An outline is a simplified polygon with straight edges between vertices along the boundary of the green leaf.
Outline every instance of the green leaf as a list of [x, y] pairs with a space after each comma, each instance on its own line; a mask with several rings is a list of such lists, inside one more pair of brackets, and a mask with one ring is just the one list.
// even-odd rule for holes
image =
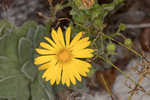
[[0, 100], [9, 100], [5, 98], [4, 98], [0, 98]]
[[28, 60], [31, 60], [32, 58], [32, 42], [30, 40], [23, 37], [21, 38], [20, 39], [18, 45], [18, 53], [19, 59], [21, 62], [22, 65], [23, 63], [24, 62]]
[[0, 54], [3, 56], [6, 56], [13, 59], [15, 62], [17, 59], [17, 54], [16, 56], [17, 52], [16, 48], [17, 46], [17, 37], [15, 33], [16, 27], [15, 26], [8, 23], [4, 21], [2, 21], [3, 25], [2, 26], [0, 22], [0, 36], [1, 34], [0, 41], [1, 46], [0, 44], [1, 50]]
[[21, 27], [16, 30], [16, 33], [18, 37], [22, 37], [26, 35], [28, 32], [30, 28], [35, 29], [37, 25], [35, 22], [31, 21], [24, 23], [22, 27]]
[[100, 15], [103, 16], [104, 14], [104, 9], [99, 5], [98, 4], [94, 5], [95, 6], [91, 9], [89, 10], [91, 11], [89, 11], [92, 16], [91, 15], [91, 20], [95, 20], [93, 19], [98, 18], [100, 19]]
[[48, 98], [45, 93], [44, 90], [39, 83], [38, 80], [36, 81], [32, 84], [31, 85], [31, 90], [32, 100], [48, 100]]
[[115, 7], [116, 6], [112, 3], [108, 4], [103, 4], [102, 6], [104, 10], [108, 12], [113, 10]]
[[[12, 33], [14, 29], [15, 31], [15, 26], [13, 26], [9, 23], [6, 21], [0, 21], [0, 48], [2, 48], [0, 51], [0, 55], [3, 56], [7, 55], [5, 54], [7, 53], [4, 53], [8, 51], [9, 52], [7, 49], [6, 48], [8, 45], [7, 46], [8, 38]], [[11, 39], [12, 39], [12, 38], [11, 37]]]
[[5, 51], [5, 55], [11, 59], [15, 61], [17, 61], [18, 60], [17, 55], [17, 37], [12, 33], [15, 31], [10, 31], [10, 33], [5, 39], [5, 47], [3, 48]]
[[0, 56], [0, 77], [2, 78], [7, 77], [13, 75], [19, 74], [20, 72], [19, 71], [19, 67], [17, 63], [11, 60], [7, 57], [3, 56]]
[[121, 31], [125, 31], [126, 27], [125, 24], [120, 24], [119, 28]]
[[47, 83], [42, 81], [44, 80], [42, 80], [40, 75], [39, 74], [39, 78], [31, 84], [31, 90], [32, 100], [56, 100], [54, 98], [54, 94], [52, 90], [52, 87], [51, 86], [46, 84]]
[[26, 77], [32, 81], [34, 81], [35, 78], [37, 74], [37, 70], [36, 66], [33, 65], [32, 61], [26, 61], [23, 65], [21, 69], [21, 73], [22, 71], [23, 73]]
[[43, 37], [49, 34], [46, 34], [47, 31], [46, 28], [45, 28], [41, 26], [37, 26], [33, 36], [33, 48], [35, 48], [39, 47], [40, 42], [44, 39]]
[[39, 78], [39, 82], [44, 90], [44, 91], [48, 98], [48, 100], [55, 100], [54, 94], [55, 94], [52, 87], [49, 82], [46, 82], [46, 81], [42, 79], [42, 73], [41, 72], [39, 76], [40, 76]]
[[0, 23], [0, 38], [6, 30], [11, 29], [12, 26], [15, 27], [14, 25], [5, 20], [1, 20]]
[[0, 23], [0, 40], [7, 36], [8, 34], [9, 33], [5, 31], [8, 30], [6, 28], [6, 24], [1, 25]]
[[[5, 56], [5, 52], [4, 54], [5, 50], [6, 49], [4, 49], [6, 45], [5, 44], [5, 39], [0, 39], [0, 48], [2, 48], [0, 51], [0, 56]], [[0, 36], [0, 38], [1, 38], [1, 37]]]
[[[47, 35], [47, 30], [45, 27], [38, 25], [33, 22], [29, 22], [25, 24], [21, 27], [15, 27], [17, 26], [11, 24], [4, 21], [5, 22], [0, 23], [0, 72], [0, 99], [5, 99], [5, 98], [9, 100], [30, 100], [28, 99], [37, 100], [42, 100], [43, 97], [44, 99], [45, 100], [54, 100], [54, 95], [53, 90], [51, 86], [46, 84], [46, 82], [42, 82], [40, 78], [37, 78], [37, 69], [33, 64], [33, 58], [36, 53], [33, 52], [34, 48], [38, 47], [44, 36]], [[36, 90], [39, 89], [38, 91]]]
[[126, 0], [114, 0], [113, 3], [116, 7], [118, 5], [122, 3], [124, 3], [122, 2]]
[[98, 29], [103, 30], [104, 26], [103, 21], [98, 18], [96, 20], [95, 18], [93, 25]]
[[28, 84], [29, 84], [27, 80], [25, 79], [20, 75], [15, 75], [13, 76], [9, 76], [4, 78], [0, 80], [0, 98], [16, 98], [16, 100], [28, 100], [29, 98], [29, 93]]

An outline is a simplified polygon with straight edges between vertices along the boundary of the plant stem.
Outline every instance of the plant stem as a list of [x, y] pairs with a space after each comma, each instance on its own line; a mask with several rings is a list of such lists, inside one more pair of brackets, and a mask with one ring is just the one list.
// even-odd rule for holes
[[135, 84], [137, 84], [136, 81], [135, 81], [132, 79], [131, 78], [129, 75], [124, 72], [110, 61], [110, 60], [107, 59], [107, 60], [103, 57], [101, 56], [99, 56], [97, 57], [101, 59], [113, 67], [126, 77], [126, 78], [130, 80]]
[[113, 41], [117, 42], [118, 44], [126, 48], [135, 54], [142, 58], [144, 58], [141, 54], [131, 48], [128, 47], [122, 43], [118, 41], [107, 35], [104, 34], [102, 35], [112, 40]]
[[102, 73], [100, 76], [105, 86], [108, 93], [112, 96], [112, 93], [109, 87], [108, 86], [108, 85]]

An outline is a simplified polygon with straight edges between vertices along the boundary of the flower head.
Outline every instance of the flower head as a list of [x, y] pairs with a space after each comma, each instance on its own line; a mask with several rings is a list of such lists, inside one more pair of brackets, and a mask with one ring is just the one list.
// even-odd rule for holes
[[70, 86], [70, 82], [75, 85], [76, 83], [76, 79], [79, 81], [81, 81], [81, 76], [87, 76], [87, 72], [89, 72], [89, 68], [92, 66], [87, 62], [80, 59], [81, 58], [89, 58], [93, 57], [93, 53], [92, 55], [93, 50], [88, 48], [87, 48], [90, 44], [89, 38], [88, 37], [82, 38], [82, 32], [79, 32], [71, 41], [70, 37], [71, 33], [71, 29], [72, 28], [68, 27], [65, 34], [65, 39], [64, 41], [64, 36], [60, 27], [59, 27], [57, 31], [57, 33], [53, 28], [51, 33], [52, 39], [52, 40], [46, 36], [45, 39], [48, 42], [41, 42], [40, 45], [43, 48], [38, 48], [36, 49], [37, 53], [41, 54], [41, 56], [37, 57], [34, 62], [36, 66], [37, 65], [41, 65], [39, 66], [39, 70], [45, 70], [45, 71], [42, 77], [45, 78], [46, 82], [50, 80], [50, 84], [53, 85], [56, 81], [56, 84], [59, 84], [61, 81], [63, 85], [65, 84], [68, 86]]

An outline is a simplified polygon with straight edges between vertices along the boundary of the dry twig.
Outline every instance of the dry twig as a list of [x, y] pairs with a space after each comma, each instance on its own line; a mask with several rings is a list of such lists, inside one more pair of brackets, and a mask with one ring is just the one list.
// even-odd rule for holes
[[150, 23], [146, 23], [142, 24], [126, 24], [126, 28], [129, 29], [141, 28], [145, 28], [150, 27]]

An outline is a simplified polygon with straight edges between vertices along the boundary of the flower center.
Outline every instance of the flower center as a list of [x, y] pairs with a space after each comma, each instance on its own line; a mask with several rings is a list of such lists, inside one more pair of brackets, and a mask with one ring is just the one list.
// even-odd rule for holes
[[65, 62], [69, 61], [71, 59], [71, 55], [70, 51], [69, 51], [65, 49], [61, 50], [58, 54], [59, 55], [57, 55], [59, 60], [64, 63]]

